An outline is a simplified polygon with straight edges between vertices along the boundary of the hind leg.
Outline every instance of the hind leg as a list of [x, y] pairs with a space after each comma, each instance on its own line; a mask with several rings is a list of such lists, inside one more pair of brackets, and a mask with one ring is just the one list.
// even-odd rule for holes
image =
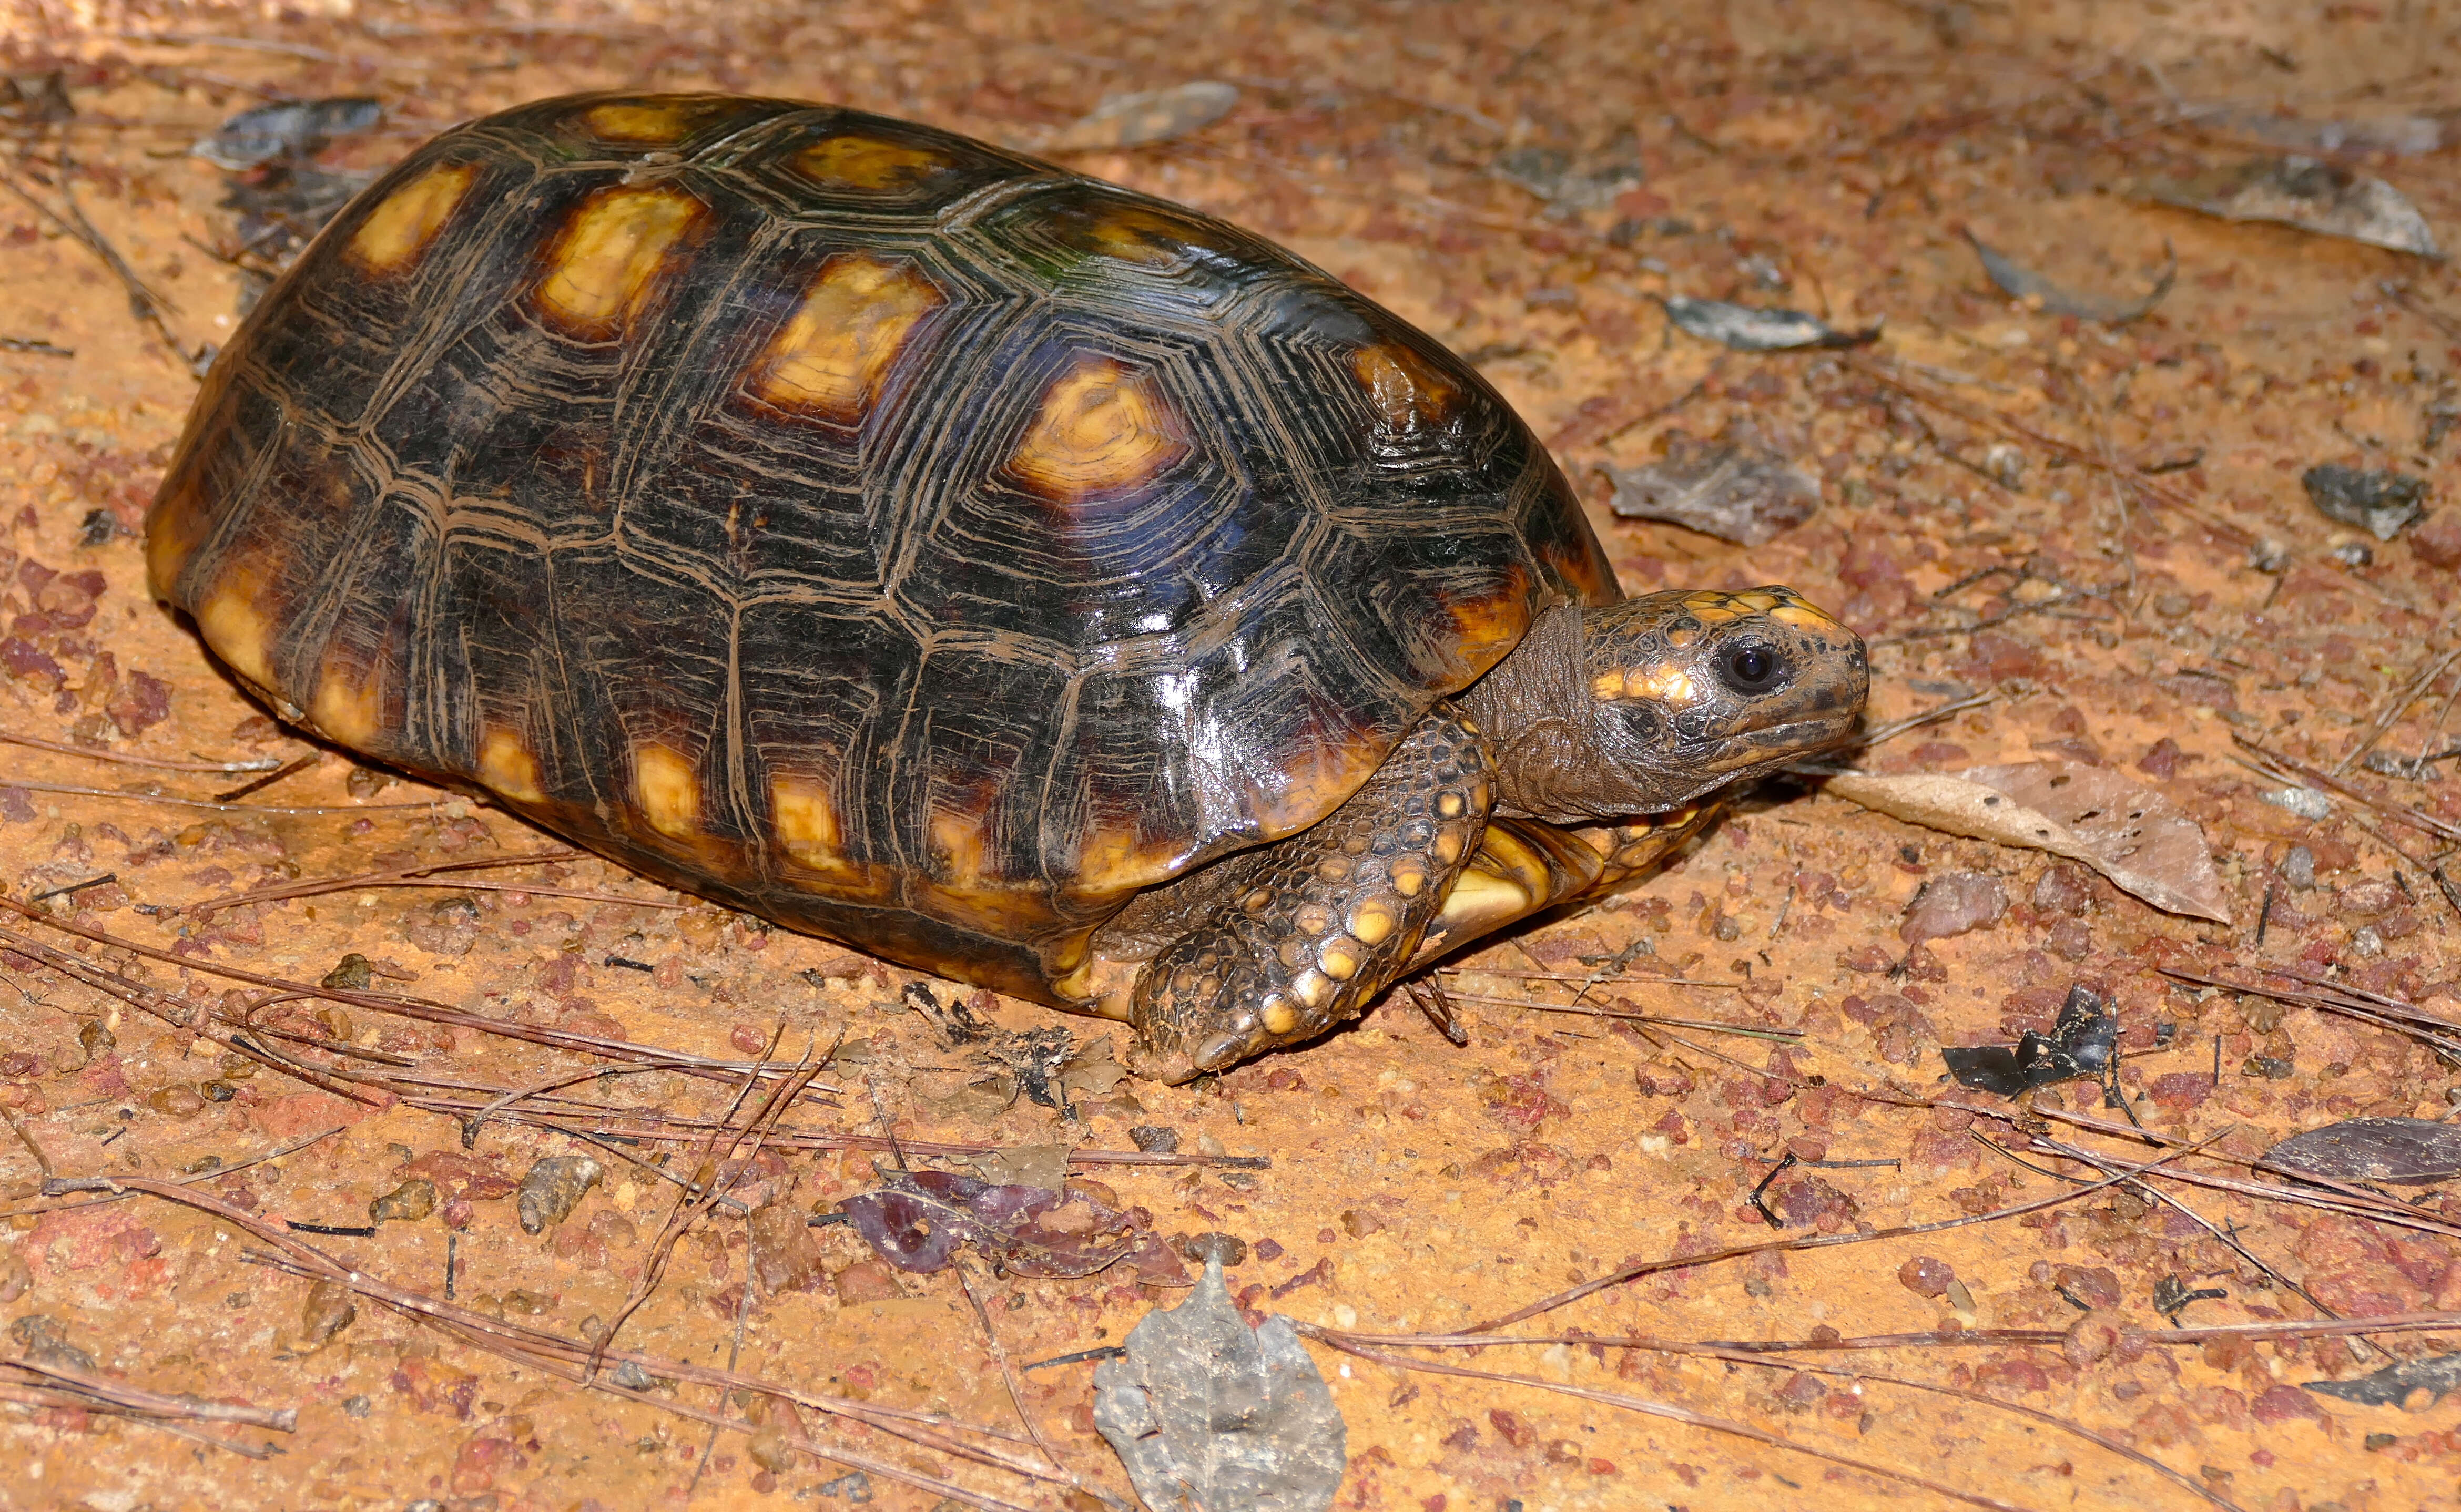
[[1133, 1015], [1139, 1040], [1130, 1061], [1141, 1073], [1174, 1083], [1324, 1033], [1358, 1016], [1404, 969], [1480, 841], [1494, 797], [1490, 757], [1475, 728], [1441, 704], [1406, 736], [1374, 776], [1334, 813], [1302, 834], [1225, 863], [1241, 867], [1240, 882], [1145, 965], [1134, 989]]

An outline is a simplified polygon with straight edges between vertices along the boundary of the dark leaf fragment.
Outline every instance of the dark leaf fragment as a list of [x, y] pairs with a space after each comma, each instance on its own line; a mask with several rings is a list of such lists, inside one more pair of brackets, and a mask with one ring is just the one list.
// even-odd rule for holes
[[2122, 302], [2066, 291], [2042, 275], [2021, 266], [1967, 231], [1966, 236], [1994, 285], [2012, 298], [2037, 303], [2044, 311], [2113, 325], [2127, 324], [2149, 314], [2161, 303], [2172, 286], [2177, 269], [2176, 254], [2166, 241], [2167, 265], [2151, 289], [2138, 301]]
[[2409, 1118], [2358, 1118], [2301, 1132], [2271, 1147], [2258, 1163], [2288, 1175], [2344, 1182], [2363, 1181], [2400, 1184], [2418, 1184], [2449, 1180], [2461, 1173], [2461, 1125]]
[[2147, 186], [2146, 198], [2227, 220], [2271, 222], [2431, 258], [2442, 257], [2428, 223], [2412, 203], [2389, 183], [2310, 158], [2293, 156], [2253, 160], [2173, 183]]
[[2423, 1389], [2432, 1394], [2429, 1406], [2438, 1404], [2445, 1394], [2461, 1389], [2461, 1352], [2418, 1360], [2396, 1361], [2368, 1374], [2346, 1381], [2317, 1380], [2304, 1383], [2305, 1389], [2368, 1406], [2396, 1406], [2404, 1404], [2411, 1393]]
[[1696, 439], [1680, 430], [1670, 430], [1658, 440], [1659, 459], [1633, 469], [1605, 469], [1616, 490], [1610, 507], [1618, 518], [1661, 521], [1748, 546], [1758, 546], [1810, 519], [1819, 504], [1819, 487], [1745, 427], [1733, 427], [1715, 440]]
[[2399, 532], [2423, 519], [2427, 481], [2390, 470], [2366, 471], [2326, 462], [2308, 469], [2300, 479], [2310, 499], [2321, 513], [2337, 522], [2367, 530], [2381, 541], [2392, 541]]
[[1346, 1466], [1346, 1429], [1325, 1383], [1287, 1319], [1275, 1316], [1252, 1331], [1228, 1293], [1219, 1258], [1209, 1259], [1194, 1292], [1179, 1308], [1150, 1311], [1126, 1336], [1124, 1356], [1103, 1362], [1095, 1373], [1094, 1424], [1120, 1456], [1139, 1495], [1156, 1512], [1319, 1512], [1332, 1504]]
[[1662, 301], [1671, 321], [1686, 332], [1740, 351], [1754, 351], [1814, 348], [1847, 348], [1867, 344], [1878, 338], [1881, 329], [1878, 325], [1857, 331], [1840, 331], [1808, 313], [1786, 309], [1755, 309], [1731, 303], [1676, 295]]
[[2118, 1033], [2116, 1015], [2109, 1004], [2091, 989], [2080, 984], [2072, 987], [2048, 1036], [2027, 1031], [2014, 1046], [1943, 1047], [1940, 1054], [1959, 1084], [2011, 1098], [2039, 1086], [2080, 1077], [2099, 1077], [2111, 1063]]
[[235, 172], [276, 161], [310, 159], [337, 138], [372, 130], [384, 117], [380, 100], [365, 97], [339, 97], [274, 103], [243, 112], [226, 119], [214, 136], [195, 143], [194, 154], [225, 170]]
[[1035, 1278], [1072, 1278], [1089, 1275], [1125, 1260], [1147, 1281], [1184, 1283], [1186, 1270], [1139, 1211], [1120, 1212], [1079, 1185], [1060, 1188], [995, 1184], [962, 1174], [930, 1170], [900, 1174], [888, 1187], [843, 1200], [838, 1208], [881, 1259], [909, 1271], [931, 1272], [947, 1267], [960, 1245], [971, 1244], [1008, 1273]]

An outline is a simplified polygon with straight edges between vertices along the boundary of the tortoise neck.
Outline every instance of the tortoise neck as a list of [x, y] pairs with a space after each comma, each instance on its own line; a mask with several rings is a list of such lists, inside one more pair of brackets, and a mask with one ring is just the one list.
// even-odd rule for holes
[[1597, 767], [1589, 716], [1588, 656], [1582, 608], [1564, 605], [1542, 612], [1517, 647], [1454, 701], [1484, 735], [1496, 759], [1500, 815], [1574, 822], [1618, 810], [1592, 806]]

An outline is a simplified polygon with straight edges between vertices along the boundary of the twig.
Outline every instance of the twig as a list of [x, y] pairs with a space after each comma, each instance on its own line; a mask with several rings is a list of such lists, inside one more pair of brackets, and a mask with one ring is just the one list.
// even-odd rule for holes
[[4, 785], [21, 790], [226, 812], [302, 816], [434, 809], [448, 799], [338, 805], [282, 806], [232, 803], [158, 794], [111, 790], [76, 785], [12, 780]]
[[2398, 721], [2409, 704], [2416, 699], [2461, 656], [2461, 647], [2457, 647], [2435, 658], [2401, 687], [2370, 721], [2363, 737], [2328, 770], [2337, 777], [2367, 754]]
[[231, 774], [275, 770], [281, 763], [279, 758], [268, 757], [231, 762], [154, 757], [82, 747], [0, 731], [0, 742], [111, 763], [171, 771]]

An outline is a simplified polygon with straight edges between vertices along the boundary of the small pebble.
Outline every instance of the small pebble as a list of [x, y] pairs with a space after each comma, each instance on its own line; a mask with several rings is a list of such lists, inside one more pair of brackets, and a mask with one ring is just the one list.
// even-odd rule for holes
[[2309, 890], [2316, 886], [2315, 858], [2311, 849], [2304, 845], [2293, 846], [2284, 858], [2281, 866], [2281, 874], [2290, 886], [2299, 890]]
[[2317, 790], [2297, 786], [2291, 786], [2266, 792], [2262, 796], [2263, 801], [2284, 809], [2303, 819], [2319, 822], [2331, 815], [2331, 804], [2326, 795]]
[[371, 985], [373, 978], [372, 968], [365, 956], [357, 952], [344, 954], [332, 969], [320, 980], [320, 987], [340, 990], [364, 990]]
[[341, 1408], [347, 1416], [354, 1418], [365, 1418], [371, 1415], [373, 1408], [372, 1399], [364, 1395], [355, 1395], [345, 1399], [341, 1404]]
[[1216, 1231], [1209, 1231], [1188, 1236], [1179, 1246], [1180, 1254], [1191, 1262], [1201, 1265], [1217, 1256], [1226, 1267], [1241, 1266], [1249, 1257], [1249, 1246], [1245, 1241], [1231, 1235]]
[[1918, 1256], [1908, 1260], [1898, 1268], [1897, 1279], [1901, 1285], [1919, 1295], [1936, 1298], [1943, 1296], [1957, 1279], [1953, 1270], [1946, 1263], [1928, 1256]]
[[785, 1473], [796, 1461], [796, 1453], [787, 1443], [784, 1435], [773, 1425], [760, 1429], [753, 1435], [747, 1447], [748, 1456], [765, 1470], [775, 1473]]
[[1900, 937], [1911, 946], [1995, 926], [2005, 912], [2008, 901], [2004, 888], [1997, 877], [1976, 872], [1951, 871], [1934, 876], [1909, 905], [1899, 929]]
[[194, 1089], [183, 1085], [163, 1088], [148, 1096], [146, 1102], [154, 1111], [170, 1117], [183, 1118], [192, 1117], [205, 1107], [205, 1099]]
[[310, 1288], [302, 1309], [301, 1333], [303, 1341], [311, 1348], [322, 1344], [352, 1325], [356, 1315], [354, 1295], [349, 1287], [337, 1280], [326, 1279], [317, 1282]]
[[1158, 1125], [1139, 1125], [1129, 1129], [1129, 1136], [1137, 1150], [1146, 1153], [1176, 1153], [1180, 1146], [1180, 1136], [1175, 1129]]
[[438, 1206], [438, 1191], [435, 1183], [424, 1179], [412, 1179], [403, 1182], [392, 1191], [372, 1201], [369, 1209], [372, 1223], [378, 1225], [391, 1221], [417, 1222], [432, 1215]]
[[520, 1225], [525, 1233], [535, 1235], [567, 1218], [585, 1194], [601, 1181], [605, 1169], [595, 1159], [585, 1156], [546, 1157], [535, 1163], [521, 1182], [517, 1203]]

